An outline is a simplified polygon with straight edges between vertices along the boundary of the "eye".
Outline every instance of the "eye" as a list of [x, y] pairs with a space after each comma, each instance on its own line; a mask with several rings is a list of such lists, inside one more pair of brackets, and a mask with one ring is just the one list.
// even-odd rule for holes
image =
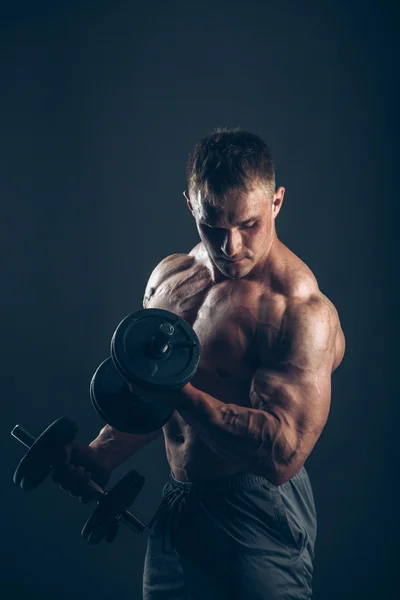
[[257, 224], [256, 220], [255, 222], [242, 226], [242, 228], [246, 229], [250, 229], [255, 227]]
[[216, 234], [224, 231], [224, 229], [215, 227], [202, 223], [200, 226], [203, 231], [205, 231], [210, 234]]

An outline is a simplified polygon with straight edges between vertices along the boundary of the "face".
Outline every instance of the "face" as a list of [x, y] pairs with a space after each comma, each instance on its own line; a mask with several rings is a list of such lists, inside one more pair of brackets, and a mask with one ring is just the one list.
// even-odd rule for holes
[[274, 221], [279, 211], [284, 195], [284, 188], [279, 188], [273, 197], [263, 188], [259, 187], [242, 196], [234, 192], [228, 196], [222, 209], [211, 206], [200, 194], [192, 200], [185, 192], [189, 207], [196, 221], [198, 232], [210, 258], [219, 271], [229, 278], [238, 279], [246, 276], [254, 267], [266, 258], [270, 249], [275, 233]]

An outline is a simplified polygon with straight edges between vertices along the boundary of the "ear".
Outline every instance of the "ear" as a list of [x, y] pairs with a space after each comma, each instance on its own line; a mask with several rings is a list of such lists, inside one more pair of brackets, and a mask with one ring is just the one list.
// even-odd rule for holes
[[282, 205], [285, 193], [285, 188], [281, 186], [281, 187], [277, 188], [273, 199], [272, 213], [273, 219], [275, 219], [279, 213]]
[[192, 213], [193, 215], [193, 208], [189, 195], [189, 193], [186, 189], [183, 193], [184, 196], [187, 202], [187, 205], [189, 209]]

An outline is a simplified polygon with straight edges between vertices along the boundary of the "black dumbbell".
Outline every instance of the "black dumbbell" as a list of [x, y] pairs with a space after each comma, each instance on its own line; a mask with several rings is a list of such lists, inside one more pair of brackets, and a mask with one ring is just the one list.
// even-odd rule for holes
[[[82, 529], [82, 535], [90, 544], [95, 544], [104, 539], [110, 542], [114, 540], [121, 520], [138, 534], [142, 533], [147, 527], [143, 522], [130, 512], [128, 508], [134, 501], [144, 485], [145, 478], [132, 469], [110, 490], [105, 491], [92, 480], [84, 480], [85, 484], [96, 494], [98, 505]], [[31, 490], [38, 486], [54, 469], [63, 453], [64, 446], [73, 442], [78, 430], [77, 424], [64, 416], [54, 421], [37, 439], [19, 425], [15, 426], [11, 433], [18, 441], [29, 449], [18, 465], [13, 478], [15, 484], [20, 486], [24, 490]], [[67, 465], [65, 468], [76, 472], [74, 468]]]
[[174, 410], [162, 401], [138, 396], [130, 391], [129, 383], [139, 383], [143, 389], [171, 391], [180, 389], [194, 377], [200, 360], [200, 345], [197, 335], [187, 322], [172, 312], [160, 309], [144, 309], [128, 315], [118, 326], [111, 340], [111, 356], [101, 364], [93, 376], [90, 387], [90, 394], [93, 406], [104, 421], [119, 430], [128, 433], [145, 434], [160, 428], [168, 421]]

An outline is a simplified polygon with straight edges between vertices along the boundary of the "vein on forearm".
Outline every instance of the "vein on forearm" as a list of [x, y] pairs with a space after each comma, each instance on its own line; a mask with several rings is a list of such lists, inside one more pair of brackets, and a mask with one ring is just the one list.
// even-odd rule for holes
[[148, 443], [154, 440], [161, 435], [162, 430], [158, 430], [147, 434], [130, 434], [122, 432], [114, 428], [109, 425], [105, 425], [102, 429], [99, 434], [89, 445], [102, 455], [107, 463], [113, 468], [130, 458], [134, 454], [142, 447]]
[[182, 417], [215, 452], [224, 458], [236, 461], [248, 470], [276, 479], [278, 474], [292, 462], [296, 454], [296, 450], [289, 443], [284, 433], [283, 427], [277, 418], [267, 411], [230, 404], [226, 404], [203, 392], [196, 390], [192, 397], [190, 406], [180, 410]]

